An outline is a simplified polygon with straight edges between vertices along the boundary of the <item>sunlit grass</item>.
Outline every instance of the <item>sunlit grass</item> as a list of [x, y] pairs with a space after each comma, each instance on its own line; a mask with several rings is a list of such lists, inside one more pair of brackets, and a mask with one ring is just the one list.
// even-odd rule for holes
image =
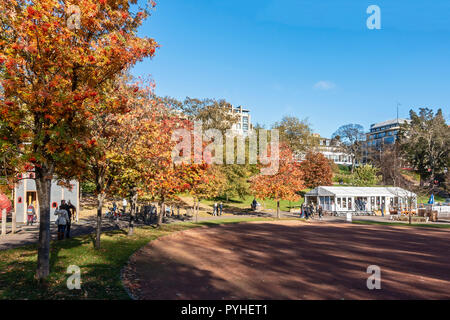
[[388, 222], [376, 221], [358, 220], [354, 220], [351, 222], [355, 224], [370, 225], [378, 225], [399, 226], [418, 227], [439, 228], [450, 229], [450, 224], [436, 224], [412, 223], [411, 225], [407, 223], [395, 222]]
[[[231, 219], [210, 221], [197, 223], [182, 223], [167, 225], [158, 228], [150, 227], [140, 227], [135, 229], [135, 234], [130, 237], [122, 230], [106, 232], [102, 235], [102, 247], [99, 251], [94, 249], [94, 235], [88, 235], [62, 241], [53, 241], [51, 247], [51, 273], [45, 285], [39, 284], [34, 278], [37, 256], [37, 246], [33, 245], [5, 251], [0, 251], [0, 299], [129, 299], [121, 283], [120, 274], [121, 270], [133, 253], [151, 241], [174, 232], [205, 226], [263, 220], [271, 220], [260, 218]], [[70, 265], [80, 266], [81, 272], [81, 290], [68, 290], [66, 283], [69, 276], [66, 272]]]
[[[236, 197], [231, 198], [228, 202], [224, 199], [214, 200], [203, 200], [202, 203], [211, 206], [216, 202], [221, 201], [223, 202], [225, 207], [235, 208], [242, 209], [251, 209], [251, 204], [254, 198], [253, 196], [247, 196], [243, 199]], [[304, 197], [300, 201], [294, 202], [283, 200], [280, 201], [280, 210], [285, 211], [289, 211], [291, 207], [299, 207], [304, 201]], [[263, 205], [263, 209], [276, 210], [277, 208], [277, 201], [270, 199], [265, 200], [261, 200], [257, 199], [258, 202]]]

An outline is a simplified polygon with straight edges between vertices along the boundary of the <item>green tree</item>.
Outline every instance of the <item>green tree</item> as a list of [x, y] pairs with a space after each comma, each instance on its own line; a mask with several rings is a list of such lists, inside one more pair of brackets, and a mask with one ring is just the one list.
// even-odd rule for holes
[[367, 164], [362, 166], [357, 167], [354, 171], [352, 182], [353, 185], [358, 186], [372, 186], [377, 184], [380, 180], [378, 176], [377, 177], [378, 169], [370, 165]]
[[411, 109], [410, 114], [411, 122], [403, 125], [400, 130], [399, 137], [399, 143], [403, 157], [410, 163], [421, 177], [421, 187], [426, 180], [432, 188], [435, 176], [444, 172], [444, 170], [450, 166], [449, 160], [450, 142], [450, 129], [445, 120], [441, 108], [434, 114], [432, 110], [427, 108], [420, 108], [419, 115]]
[[281, 142], [285, 143], [294, 154], [299, 153], [306, 152], [313, 144], [314, 146], [315, 139], [313, 139], [310, 125], [306, 119], [300, 121], [297, 117], [291, 116], [284, 116], [280, 122], [276, 122], [271, 128], [279, 130], [280, 140]]
[[[212, 129], [217, 129], [223, 132], [231, 128], [233, 124], [237, 122], [239, 119], [238, 115], [232, 113], [232, 105], [225, 100], [205, 99], [196, 99], [187, 97], [181, 107], [184, 114], [192, 121], [203, 121], [203, 130]], [[167, 99], [172, 105], [177, 106], [173, 99]]]

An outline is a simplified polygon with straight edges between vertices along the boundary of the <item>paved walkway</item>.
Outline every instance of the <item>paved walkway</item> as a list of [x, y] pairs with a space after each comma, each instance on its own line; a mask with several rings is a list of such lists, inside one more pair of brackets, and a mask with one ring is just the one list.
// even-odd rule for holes
[[[23, 225], [19, 226], [18, 232], [14, 234], [8, 233], [7, 236], [1, 237], [0, 235], [0, 250], [6, 250], [32, 244], [37, 243], [39, 238], [39, 224], [34, 224], [33, 226], [29, 226]], [[76, 236], [93, 233], [96, 229], [96, 216], [88, 219], [81, 219], [78, 223], [72, 224], [71, 231], [71, 237]], [[114, 223], [104, 219], [103, 222], [103, 230], [110, 230], [116, 227]], [[55, 240], [57, 237], [57, 228], [55, 223], [51, 223], [51, 230], [52, 240]]]
[[[32, 244], [37, 243], [39, 236], [39, 225], [36, 224], [32, 226], [20, 225], [17, 233], [13, 235], [8, 233], [6, 237], [0, 237], [0, 250], [5, 250]], [[202, 216], [198, 216], [198, 222], [233, 219], [240, 218], [276, 217], [276, 212], [256, 212], [248, 211], [241, 214], [234, 212], [231, 214], [227, 214], [220, 216], [210, 216], [206, 217]], [[93, 233], [96, 229], [96, 215], [89, 218], [82, 219], [77, 223], [72, 225], [71, 235], [76, 236]], [[384, 222], [391, 221], [385, 217], [376, 217], [356, 216], [353, 220], [360, 220]], [[168, 217], [168, 223], [174, 223], [186, 221], [196, 222], [196, 216], [181, 216], [181, 219]], [[340, 223], [345, 222], [345, 217], [335, 217], [325, 216], [321, 222], [331, 222]], [[103, 230], [110, 230], [116, 228], [115, 223], [105, 218], [103, 220]], [[295, 213], [281, 212], [281, 218], [299, 218], [299, 215]], [[51, 227], [52, 240], [56, 239], [57, 235], [56, 225], [52, 222]], [[120, 221], [121, 227], [128, 227], [128, 221]], [[449, 223], [450, 221], [442, 221], [435, 223], [430, 222], [427, 224], [432, 224]], [[10, 232], [11, 225], [8, 223], [8, 232]], [[317, 218], [310, 221], [319, 221]]]

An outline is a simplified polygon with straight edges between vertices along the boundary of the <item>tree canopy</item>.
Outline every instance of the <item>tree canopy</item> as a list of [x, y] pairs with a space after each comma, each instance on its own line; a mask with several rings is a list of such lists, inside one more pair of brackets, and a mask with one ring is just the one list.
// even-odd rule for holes
[[426, 180], [432, 188], [432, 182], [437, 174], [443, 173], [445, 168], [449, 168], [450, 164], [449, 156], [450, 152], [450, 129], [445, 120], [441, 108], [434, 114], [432, 110], [427, 108], [420, 108], [419, 113], [411, 110], [410, 115], [411, 122], [402, 125], [399, 136], [399, 142], [403, 157], [409, 162], [420, 175], [422, 185]]

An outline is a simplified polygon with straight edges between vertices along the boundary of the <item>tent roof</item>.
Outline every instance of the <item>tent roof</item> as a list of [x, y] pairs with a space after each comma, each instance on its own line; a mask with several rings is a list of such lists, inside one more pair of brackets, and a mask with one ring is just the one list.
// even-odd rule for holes
[[397, 187], [345, 187], [321, 186], [312, 190], [305, 195], [308, 196], [339, 196], [337, 197], [346, 196], [360, 196], [365, 197], [372, 196], [399, 197], [416, 196], [416, 194], [404, 189]]

